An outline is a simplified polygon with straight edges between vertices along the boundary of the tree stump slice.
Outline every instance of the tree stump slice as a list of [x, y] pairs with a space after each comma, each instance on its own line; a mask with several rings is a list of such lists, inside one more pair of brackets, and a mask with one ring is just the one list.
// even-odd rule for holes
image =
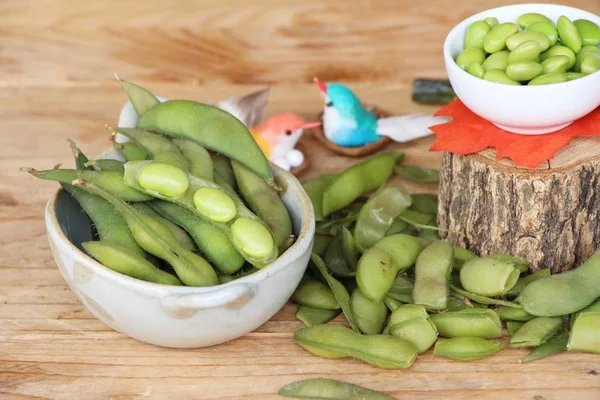
[[480, 255], [499, 253], [511, 254], [527, 260], [531, 271], [548, 268], [554, 273], [575, 268], [592, 254], [600, 243], [600, 138], [579, 138], [557, 153], [556, 157], [534, 169], [518, 167], [508, 160], [496, 160], [495, 150], [486, 150], [479, 153], [465, 156], [443, 153], [440, 175], [438, 223], [441, 228], [464, 233], [464, 236], [456, 233], [441, 233], [455, 244], [465, 247]]

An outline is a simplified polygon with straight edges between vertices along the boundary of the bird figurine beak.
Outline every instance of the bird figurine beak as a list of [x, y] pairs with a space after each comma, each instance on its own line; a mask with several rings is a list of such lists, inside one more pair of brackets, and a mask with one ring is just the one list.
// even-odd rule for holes
[[323, 95], [327, 95], [327, 88], [325, 84], [320, 80], [316, 77], [314, 77], [313, 80], [316, 85], [322, 93]]
[[316, 128], [322, 125], [320, 121], [315, 121], [317, 122], [306, 122], [300, 126], [300, 129], [307, 129]]

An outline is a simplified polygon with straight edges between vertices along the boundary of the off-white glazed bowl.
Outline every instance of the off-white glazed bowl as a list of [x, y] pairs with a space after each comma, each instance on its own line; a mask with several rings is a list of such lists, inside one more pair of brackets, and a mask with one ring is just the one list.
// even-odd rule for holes
[[454, 60], [462, 52], [465, 32], [471, 23], [489, 17], [497, 17], [500, 23], [513, 22], [522, 14], [530, 12], [542, 13], [555, 22], [562, 14], [572, 20], [581, 19], [588, 19], [600, 25], [600, 17], [592, 13], [570, 7], [546, 4], [524, 4], [496, 8], [479, 13], [459, 23], [448, 35], [444, 44], [444, 56], [448, 77], [459, 99], [473, 112], [509, 132], [532, 135], [549, 133], [563, 128], [600, 106], [600, 71], [579, 79], [562, 83], [542, 86], [514, 86], [485, 81], [471, 75], [459, 67]]
[[[73, 198], [63, 190], [58, 190], [47, 204], [45, 218], [50, 245], [61, 274], [73, 292], [96, 317], [117, 331], [144, 342], [167, 347], [188, 348], [211, 346], [237, 338], [255, 329], [272, 317], [288, 300], [299, 283], [307, 266], [312, 248], [315, 228], [314, 214], [310, 199], [296, 178], [291, 174], [272, 165], [276, 178], [284, 189], [282, 199], [290, 214], [297, 239], [295, 243], [275, 261], [256, 273], [216, 287], [201, 288], [160, 285], [139, 280], [117, 273], [95, 261], [82, 251], [81, 243], [92, 239], [90, 221]], [[114, 158], [115, 154], [108, 153], [106, 158]]]

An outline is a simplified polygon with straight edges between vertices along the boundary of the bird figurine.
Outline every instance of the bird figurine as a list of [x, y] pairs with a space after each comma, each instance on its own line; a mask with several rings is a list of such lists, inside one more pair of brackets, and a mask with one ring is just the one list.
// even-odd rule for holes
[[250, 130], [255, 140], [267, 158], [282, 168], [289, 171], [293, 168], [300, 167], [304, 162], [304, 154], [295, 147], [304, 130], [320, 126], [322, 122], [307, 122], [298, 115], [289, 113], [281, 113], [270, 117], [261, 124]]
[[420, 114], [388, 117], [378, 119], [376, 115], [364, 107], [358, 97], [345, 85], [338, 83], [324, 83], [315, 77], [314, 81], [323, 96], [325, 105], [323, 115], [323, 130], [326, 138], [337, 145], [344, 147], [358, 147], [367, 145], [378, 141], [382, 136], [386, 136], [397, 142], [407, 142], [433, 133], [428, 127], [448, 121], [445, 117], [436, 117]]

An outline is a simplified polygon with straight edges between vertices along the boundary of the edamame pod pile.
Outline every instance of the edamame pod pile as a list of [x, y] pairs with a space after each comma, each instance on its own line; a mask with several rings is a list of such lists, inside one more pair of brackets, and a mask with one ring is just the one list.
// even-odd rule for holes
[[[210, 106], [190, 101], [176, 100], [161, 104], [151, 92], [132, 83], [120, 81], [139, 116], [138, 128], [108, 127], [114, 147], [122, 153], [125, 163], [114, 160], [90, 160], [71, 142], [77, 169], [54, 169], [40, 171], [30, 168], [22, 168], [38, 178], [57, 181], [77, 200], [93, 222], [93, 233], [97, 240], [83, 244], [84, 249], [99, 262], [120, 273], [139, 279], [161, 284], [197, 286], [212, 286], [239, 278], [267, 266], [294, 242], [290, 215], [280, 197], [268, 162], [245, 127], [232, 115]], [[124, 135], [130, 142], [116, 144], [116, 133]]]
[[468, 27], [464, 37], [464, 49], [456, 58], [457, 65], [473, 76], [493, 82], [511, 85], [544, 85], [564, 82], [580, 78], [600, 70], [600, 27], [592, 21], [581, 19], [573, 21], [564, 15], [553, 21], [540, 13], [527, 13], [518, 17], [516, 23], [508, 21], [500, 23], [494, 18], [474, 22]]
[[[317, 356], [328, 358], [353, 357], [383, 368], [408, 368], [417, 356], [433, 348], [433, 355], [460, 361], [470, 361], [493, 355], [506, 347], [502, 339], [505, 327], [511, 335], [508, 346], [533, 348], [523, 361], [532, 361], [566, 351], [600, 352], [600, 252], [574, 271], [551, 276], [548, 269], [529, 273], [527, 261], [509, 254], [496, 254], [480, 257], [466, 249], [438, 239], [436, 222], [438, 204], [436, 194], [409, 194], [404, 187], [388, 183], [392, 170], [402, 179], [424, 182], [437, 175], [437, 171], [397, 164], [401, 156], [382, 153], [337, 174], [318, 177], [304, 183], [318, 213], [317, 232], [313, 256], [303, 281], [291, 300], [299, 304], [297, 316], [307, 327], [296, 333], [296, 343]], [[326, 324], [342, 313], [351, 328]]]

